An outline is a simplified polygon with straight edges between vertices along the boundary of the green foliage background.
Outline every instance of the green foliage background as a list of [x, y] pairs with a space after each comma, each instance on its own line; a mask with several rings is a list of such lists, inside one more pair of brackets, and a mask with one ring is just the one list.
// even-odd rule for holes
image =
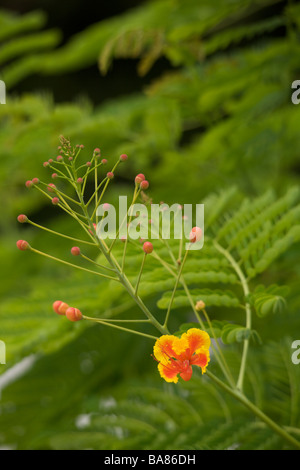
[[[16, 223], [18, 213], [25, 213], [36, 222], [75, 236], [77, 228], [37, 193], [25, 189], [24, 182], [35, 176], [46, 179], [48, 173], [41, 163], [56, 156], [59, 134], [66, 135], [75, 144], [84, 144], [86, 161], [96, 146], [113, 162], [123, 153], [129, 154], [129, 161], [121, 167], [110, 195], [113, 200], [120, 192], [130, 192], [135, 173], [144, 172], [151, 183], [151, 197], [157, 201], [188, 203], [205, 202], [208, 234], [236, 250], [237, 259], [246, 270], [253, 290], [253, 304], [259, 305], [259, 285], [289, 286], [284, 314], [265, 316], [258, 307], [253, 327], [259, 334], [262, 344], [252, 341], [246, 379], [248, 395], [280, 424], [295, 428], [300, 426], [300, 367], [291, 363], [291, 342], [299, 337], [299, 157], [300, 151], [299, 108], [291, 103], [291, 83], [299, 77], [299, 43], [300, 7], [296, 2], [239, 0], [154, 0], [121, 15], [92, 25], [60, 46], [60, 31], [44, 29], [45, 17], [41, 11], [18, 17], [6, 11], [0, 11], [0, 77], [7, 84], [7, 104], [0, 107], [1, 237], [1, 278], [0, 337], [7, 346], [7, 365], [0, 368], [3, 384], [0, 419], [0, 446], [19, 449], [286, 449], [283, 441], [204, 377], [197, 376], [189, 383], [173, 385], [161, 382], [151, 356], [153, 344], [148, 340], [81, 322], [74, 325], [52, 315], [52, 302], [60, 298], [94, 316], [139, 316], [137, 308], [119, 288], [29, 254], [16, 251], [16, 239], [24, 238], [37, 248], [67, 259], [71, 243]], [[142, 91], [106, 101], [98, 106], [83, 98], [74, 102], [55, 103], [50, 91], [19, 94], [13, 91], [17, 84], [34, 74], [50, 77], [75, 72], [97, 62], [100, 74], [105, 75], [119, 58], [133, 58], [138, 64], [136, 73], [144, 77], [162, 57], [169, 68]], [[244, 326], [243, 315], [230, 300], [235, 294], [235, 280], [209, 244], [185, 267], [191, 285], [197, 275], [197, 288], [206, 299], [212, 318], [217, 321], [229, 320]], [[159, 317], [173, 285], [153, 262], [153, 271], [147, 271], [140, 289], [148, 304]], [[183, 323], [194, 321], [190, 307], [180, 300], [180, 291], [175, 302], [173, 325], [174, 331]], [[234, 371], [238, 371], [241, 344], [233, 343], [224, 345], [224, 351]], [[23, 373], [9, 382], [8, 370], [21, 362]], [[139, 264], [133, 252], [130, 261], [130, 276], [136, 276]], [[272, 297], [271, 288], [262, 292]]]

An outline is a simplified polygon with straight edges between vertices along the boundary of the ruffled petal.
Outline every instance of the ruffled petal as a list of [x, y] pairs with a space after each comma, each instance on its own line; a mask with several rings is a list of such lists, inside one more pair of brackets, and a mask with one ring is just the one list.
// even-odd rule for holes
[[164, 364], [167, 364], [171, 358], [175, 357], [176, 359], [177, 355], [173, 348], [174, 340], [179, 339], [172, 335], [164, 335], [157, 339], [157, 340], [154, 346], [153, 352], [156, 359], [158, 361]]
[[197, 328], [190, 328], [186, 333], [182, 335], [182, 339], [183, 338], [185, 337], [188, 342], [190, 351], [190, 356], [191, 356], [200, 349], [204, 348], [208, 350], [210, 346], [210, 338], [207, 332]]
[[209, 352], [207, 349], [203, 348], [201, 348], [194, 354], [190, 360], [190, 364], [193, 365], [195, 365], [202, 368], [202, 374], [206, 372], [206, 368], [210, 360], [210, 357]]
[[176, 367], [170, 365], [166, 365], [161, 363], [158, 364], [158, 369], [160, 373], [160, 375], [165, 381], [170, 382], [176, 383], [178, 382], [178, 378], [177, 376], [179, 372]]

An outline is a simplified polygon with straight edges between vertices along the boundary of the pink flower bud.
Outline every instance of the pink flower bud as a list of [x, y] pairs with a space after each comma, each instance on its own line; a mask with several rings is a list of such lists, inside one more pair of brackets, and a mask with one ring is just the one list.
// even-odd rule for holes
[[107, 164], [107, 159], [102, 159], [101, 162], [103, 164]]
[[145, 242], [143, 245], [143, 249], [146, 254], [148, 254], [152, 253], [153, 249], [153, 246], [151, 242]]
[[140, 184], [140, 187], [143, 191], [144, 190], [148, 189], [149, 185], [149, 182], [147, 180], [143, 180]]
[[57, 197], [53, 197], [51, 201], [53, 205], [58, 205], [59, 203], [59, 198]]
[[57, 176], [57, 173], [54, 173], [51, 175], [53, 179], [57, 178], [58, 174]]
[[82, 145], [79, 145], [80, 150], [81, 149], [84, 149], [84, 145], [80, 144]]
[[35, 185], [40, 183], [40, 180], [39, 179], [35, 177], [35, 178], [32, 179], [32, 183]]
[[71, 252], [73, 256], [79, 256], [81, 253], [80, 248], [75, 246], [71, 248]]
[[29, 188], [33, 186], [33, 182], [31, 180], [27, 180], [29, 181], [26, 181], [25, 185], [28, 189]]
[[56, 157], [56, 160], [59, 162], [63, 161], [63, 156], [60, 155]]
[[82, 184], [83, 182], [83, 180], [80, 176], [77, 180], [78, 185], [79, 184]]
[[30, 246], [27, 241], [23, 240], [18, 240], [16, 244], [19, 250], [24, 251], [30, 249]]
[[46, 160], [43, 164], [44, 168], [45, 167], [49, 166], [49, 162], [47, 161]]
[[140, 184], [141, 182], [145, 180], [145, 178], [144, 174], [138, 174], [135, 178], [135, 182], [136, 184]]
[[94, 151], [95, 154], [100, 154], [101, 152], [99, 148], [95, 148]]
[[190, 233], [189, 238], [190, 242], [193, 243], [198, 242], [202, 237], [202, 231], [200, 227], [193, 227]]
[[86, 166], [91, 167], [92, 163], [91, 162], [87, 162], [86, 165]]
[[125, 154], [123, 154], [120, 156], [120, 160], [122, 161], [126, 161], [128, 158], [129, 157]]
[[53, 159], [51, 157], [48, 161], [49, 164], [53, 163]]
[[28, 220], [27, 216], [23, 214], [20, 214], [17, 218], [18, 222], [22, 223], [26, 223]]
[[107, 175], [108, 180], [109, 179], [113, 179], [114, 177], [114, 176], [113, 172], [108, 172]]
[[73, 159], [73, 157], [69, 156], [68, 159], [70, 161], [74, 160]]
[[70, 307], [69, 307], [66, 312], [66, 316], [69, 320], [73, 322], [78, 321], [82, 319], [82, 314], [80, 310], [76, 308]]
[[47, 190], [50, 192], [54, 192], [54, 191], [56, 188], [56, 186], [52, 183], [51, 183], [47, 186]]

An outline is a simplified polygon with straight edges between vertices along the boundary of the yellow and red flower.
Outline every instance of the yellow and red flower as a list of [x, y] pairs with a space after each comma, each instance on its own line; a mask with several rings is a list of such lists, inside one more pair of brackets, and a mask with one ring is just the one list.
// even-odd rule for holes
[[169, 382], [178, 383], [178, 375], [185, 381], [191, 380], [192, 374], [192, 365], [199, 366], [204, 374], [210, 358], [209, 354], [210, 340], [208, 333], [197, 328], [191, 328], [179, 338], [173, 335], [164, 335], [158, 338], [154, 346], [154, 357], [158, 362], [158, 369], [162, 378]]

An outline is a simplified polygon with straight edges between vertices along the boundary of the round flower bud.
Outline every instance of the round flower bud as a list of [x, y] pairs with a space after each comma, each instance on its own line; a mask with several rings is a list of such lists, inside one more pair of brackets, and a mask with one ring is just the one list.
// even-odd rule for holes
[[149, 185], [149, 182], [147, 180], [143, 180], [142, 182], [141, 180], [140, 187], [143, 191], [144, 190], [148, 189]]
[[56, 188], [56, 186], [52, 183], [51, 183], [47, 186], [47, 190], [50, 192], [54, 192], [54, 191]]
[[122, 161], [126, 161], [128, 158], [129, 157], [125, 154], [121, 154], [123, 155], [120, 155], [120, 160]]
[[95, 148], [94, 151], [95, 154], [100, 154], [101, 152], [99, 148]]
[[101, 162], [103, 164], [107, 164], [107, 159], [102, 159]]
[[109, 179], [113, 179], [114, 177], [114, 176], [113, 172], [108, 172], [107, 175], [108, 180]]
[[58, 174], [57, 176], [57, 173], [54, 173], [51, 175], [53, 179], [57, 178]]
[[53, 197], [51, 201], [53, 205], [58, 205], [59, 203], [59, 198], [57, 197]]
[[16, 244], [19, 250], [24, 251], [30, 249], [30, 246], [27, 241], [23, 240], [18, 240]]
[[190, 233], [189, 238], [190, 242], [193, 243], [198, 242], [202, 237], [202, 231], [200, 227], [193, 227]]
[[141, 182], [145, 180], [145, 178], [144, 174], [138, 174], [135, 178], [135, 182], [136, 184], [140, 184]]
[[17, 218], [18, 222], [22, 223], [26, 223], [28, 220], [27, 216], [23, 214], [20, 214]]
[[69, 305], [64, 302], [61, 302], [60, 305], [58, 305], [56, 314], [57, 312], [60, 315], [65, 315], [67, 310], [70, 308]]
[[92, 163], [91, 162], [87, 162], [86, 165], [86, 166], [91, 167]]
[[35, 185], [40, 183], [40, 180], [39, 179], [35, 177], [35, 178], [32, 179], [32, 183]]
[[66, 312], [66, 316], [69, 320], [74, 322], [82, 319], [82, 314], [80, 310], [76, 308], [70, 307], [69, 307]]
[[65, 311], [61, 312], [59, 309], [62, 304], [66, 305], [68, 304], [65, 304], [61, 301], [55, 301], [53, 304], [53, 308], [54, 312], [58, 314], [59, 315], [65, 315]]
[[28, 189], [29, 188], [33, 186], [33, 182], [31, 180], [27, 180], [29, 181], [26, 181], [25, 185]]
[[63, 161], [63, 156], [60, 155], [56, 157], [56, 160], [59, 162]]
[[195, 308], [198, 312], [199, 311], [203, 310], [205, 307], [205, 303], [201, 300], [200, 300], [196, 302]]
[[151, 242], [145, 242], [143, 245], [143, 249], [146, 254], [148, 254], [152, 253], [153, 249], [153, 246]]
[[82, 184], [83, 182], [83, 180], [80, 176], [77, 180], [78, 185], [79, 184]]
[[74, 246], [74, 247], [71, 248], [71, 251], [72, 255], [77, 256], [79, 256], [81, 252], [79, 247]]
[[45, 167], [49, 166], [49, 162], [47, 161], [46, 160], [43, 164], [44, 168]]
[[53, 159], [51, 157], [48, 161], [49, 164], [53, 163]]

